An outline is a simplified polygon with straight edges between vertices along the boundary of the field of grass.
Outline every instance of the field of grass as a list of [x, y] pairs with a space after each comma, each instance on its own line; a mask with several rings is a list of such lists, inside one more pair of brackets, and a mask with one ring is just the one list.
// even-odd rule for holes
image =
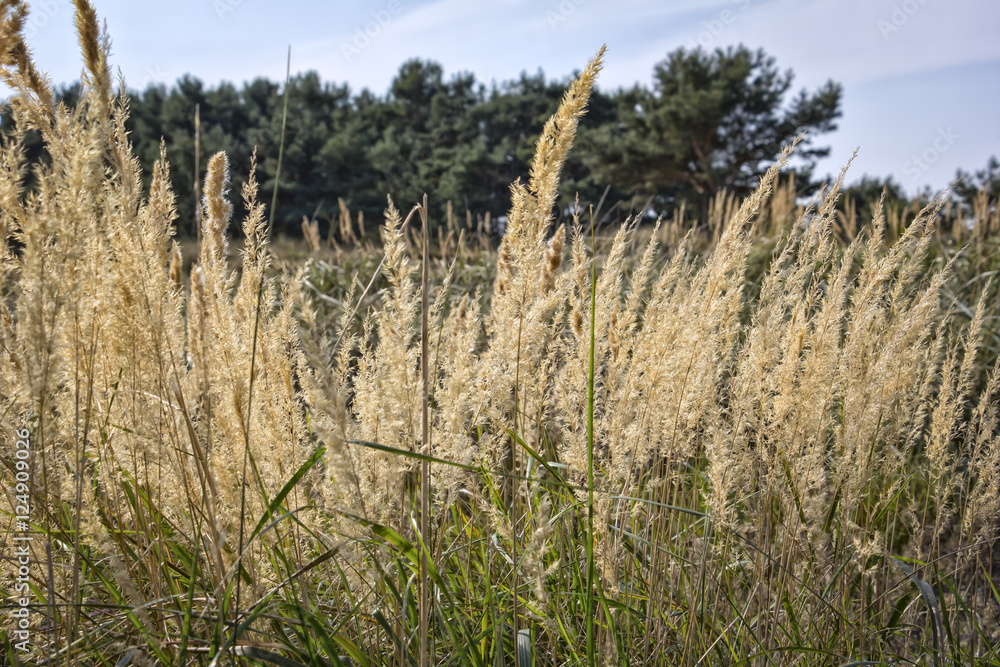
[[[1000, 665], [1000, 364], [996, 201], [963, 212], [941, 199], [914, 208], [837, 209], [841, 179], [804, 207], [778, 178], [787, 151], [744, 202], [718, 197], [706, 222], [692, 229], [681, 219], [600, 227], [591, 216], [553, 220], [559, 175], [602, 62], [600, 53], [572, 85], [539, 139], [529, 180], [512, 184], [513, 202], [503, 240], [479, 234], [460, 217], [428, 221], [428, 203], [388, 203], [377, 243], [346, 214], [332, 242], [306, 228], [307, 241], [270, 240], [267, 211], [252, 174], [240, 194], [247, 207], [240, 247], [231, 248], [228, 158], [214, 155], [204, 179], [202, 242], [178, 244], [166, 159], [158, 165], [147, 196], [124, 127], [128, 111], [114, 92], [96, 15], [86, 0], [75, 1], [86, 70], [84, 97], [74, 110], [57, 105], [22, 43], [20, 3], [0, 0], [0, 66], [20, 128], [0, 148], [0, 472], [5, 597], [0, 634], [5, 665], [900, 665]], [[27, 193], [22, 142], [28, 128], [40, 132], [48, 153]]]

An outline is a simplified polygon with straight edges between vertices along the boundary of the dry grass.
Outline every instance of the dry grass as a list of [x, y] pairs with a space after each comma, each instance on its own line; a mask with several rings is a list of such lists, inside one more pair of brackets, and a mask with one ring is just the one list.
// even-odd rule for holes
[[[344, 205], [337, 238], [323, 242], [311, 221], [303, 221], [316, 263], [275, 270], [253, 175], [241, 194], [248, 210], [238, 268], [229, 261], [228, 159], [214, 155], [204, 182], [202, 243], [189, 269], [173, 236], [175, 213], [162, 159], [146, 198], [124, 126], [128, 110], [109, 80], [106, 44], [88, 1], [76, 0], [87, 87], [77, 108], [57, 107], [21, 40], [22, 3], [0, 0], [0, 62], [21, 134], [5, 138], [0, 156], [0, 414], [4, 415], [2, 474], [12, 510], [2, 552], [12, 553], [16, 428], [31, 431], [33, 662], [72, 664], [339, 664], [410, 664], [423, 657], [435, 664], [688, 664], [827, 665], [914, 662], [998, 664], [995, 546], [1000, 525], [999, 364], [982, 380], [978, 373], [996, 318], [983, 297], [958, 321], [944, 298], [961, 258], [940, 266], [929, 259], [942, 248], [938, 200], [911, 215], [906, 226], [877, 210], [862, 228], [835, 211], [840, 179], [810, 207], [798, 209], [786, 185], [772, 192], [786, 152], [743, 203], [720, 197], [702, 234], [687, 234], [676, 219], [640, 235], [633, 220], [621, 227], [599, 255], [583, 220], [551, 229], [559, 174], [601, 63], [600, 53], [573, 84], [540, 138], [528, 183], [515, 183], [506, 235], [494, 254], [475, 249], [451, 219], [439, 237], [430, 294], [416, 280], [420, 242], [410, 229], [427, 205], [404, 215], [389, 201], [382, 229], [381, 291], [364, 289], [377, 263]], [[38, 168], [36, 192], [24, 194], [23, 132], [37, 128], [52, 160]], [[315, 270], [353, 255], [360, 276]], [[995, 207], [984, 201], [973, 230], [996, 229]], [[426, 623], [418, 612], [418, 588], [428, 585], [433, 603]], [[9, 661], [22, 660], [7, 627], [4, 644]], [[429, 485], [431, 512], [421, 514], [418, 491]], [[467, 277], [488, 262], [492, 278]]]

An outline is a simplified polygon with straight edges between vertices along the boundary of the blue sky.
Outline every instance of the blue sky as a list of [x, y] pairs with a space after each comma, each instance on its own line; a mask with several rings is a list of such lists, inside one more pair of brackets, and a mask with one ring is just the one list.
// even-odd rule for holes
[[[481, 82], [502, 81], [539, 69], [559, 80], [580, 69], [603, 42], [609, 49], [599, 85], [607, 89], [651, 83], [653, 65], [678, 46], [715, 48], [741, 43], [776, 56], [778, 67], [796, 72], [794, 88], [814, 88], [830, 78], [844, 85], [843, 116], [835, 133], [818, 138], [818, 144], [832, 146], [832, 157], [820, 163], [818, 174], [836, 173], [857, 146], [862, 149], [847, 178], [892, 174], [910, 193], [921, 186], [946, 187], [959, 166], [971, 171], [983, 167], [991, 154], [1000, 157], [1000, 3], [995, 0], [565, 0], [374, 0], [370, 2], [320, 2], [316, 0], [92, 0], [108, 27], [113, 43], [112, 65], [121, 69], [130, 88], [154, 82], [169, 84], [187, 72], [211, 84], [225, 79], [238, 83], [260, 76], [283, 80], [287, 45], [292, 45], [292, 71], [317, 70], [324, 79], [384, 93], [402, 61], [413, 56], [440, 61], [447, 75], [470, 70]], [[30, 44], [41, 67], [59, 84], [77, 79], [81, 65], [72, 28], [73, 10], [71, 0], [35, 0], [29, 26]]]

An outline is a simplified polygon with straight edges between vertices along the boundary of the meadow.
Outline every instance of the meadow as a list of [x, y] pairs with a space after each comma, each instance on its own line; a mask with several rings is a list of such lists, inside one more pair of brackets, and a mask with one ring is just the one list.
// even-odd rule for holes
[[[538, 139], [528, 179], [513, 183], [505, 234], [499, 239], [458, 212], [434, 221], [433, 192], [418, 202], [387, 202], [377, 235], [345, 207], [327, 236], [307, 218], [301, 240], [270, 237], [277, 193], [260, 193], [253, 159], [239, 196], [247, 216], [234, 222], [229, 157], [217, 152], [204, 175], [200, 240], [181, 240], [165, 151], [145, 183], [126, 130], [127, 98], [115, 87], [97, 15], [87, 0], [75, 0], [85, 72], [79, 104], [60, 105], [23, 42], [24, 4], [0, 0], [0, 66], [18, 126], [0, 147], [0, 479], [4, 494], [0, 546], [8, 589], [0, 633], [6, 664], [97, 665], [901, 665], [1000, 665], [1000, 424], [1000, 313], [996, 307], [1000, 211], [984, 190], [970, 211], [943, 196], [900, 206], [838, 206], [846, 171], [806, 204], [781, 174], [794, 146], [788, 146], [746, 199], [720, 192], [699, 224], [684, 217], [606, 225], [591, 207], [556, 217], [559, 179], [602, 64], [603, 48], [570, 86]], [[29, 130], [40, 134], [48, 159], [34, 166], [30, 190], [24, 144]], [[30, 553], [23, 588], [19, 582], [19, 548]]]

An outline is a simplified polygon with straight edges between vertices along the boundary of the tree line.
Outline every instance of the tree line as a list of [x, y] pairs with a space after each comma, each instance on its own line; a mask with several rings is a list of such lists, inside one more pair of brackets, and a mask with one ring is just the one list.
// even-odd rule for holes
[[[487, 86], [466, 72], [446, 78], [440, 64], [415, 59], [403, 63], [385, 96], [322, 80], [315, 71], [294, 76], [287, 86], [289, 109], [279, 190], [278, 231], [297, 232], [303, 217], [333, 218], [339, 197], [351, 208], [378, 219], [388, 194], [404, 205], [430, 192], [441, 212], [449, 199], [456, 209], [501, 216], [509, 206], [509, 183], [526, 176], [542, 125], [557, 107], [567, 82], [525, 73], [515, 80]], [[694, 216], [704, 212], [710, 199], [723, 188], [745, 195], [783, 146], [805, 131], [807, 138], [797, 145], [792, 169], [803, 195], [814, 189], [813, 165], [830, 151], [813, 140], [834, 129], [841, 112], [841, 86], [831, 80], [816, 90], [792, 93], [793, 72], [780, 70], [768, 54], [739, 46], [712, 51], [677, 49], [654, 67], [652, 85], [595, 93], [564, 172], [559, 207], [564, 211], [577, 197], [584, 206], [606, 201], [605, 212], [617, 205], [619, 215], [645, 208], [663, 212], [684, 202]], [[164, 144], [170, 165], [182, 233], [193, 234], [196, 177], [213, 153], [224, 149], [231, 160], [235, 193], [248, 172], [255, 147], [262, 191], [270, 193], [277, 170], [284, 86], [261, 77], [240, 87], [226, 82], [212, 87], [186, 75], [169, 88], [160, 84], [129, 93], [131, 140], [148, 178]], [[79, 96], [79, 86], [70, 86], [59, 94], [71, 106]], [[31, 159], [45, 159], [38, 139], [27, 146]], [[0, 126], [9, 131], [12, 120], [4, 113]]]

